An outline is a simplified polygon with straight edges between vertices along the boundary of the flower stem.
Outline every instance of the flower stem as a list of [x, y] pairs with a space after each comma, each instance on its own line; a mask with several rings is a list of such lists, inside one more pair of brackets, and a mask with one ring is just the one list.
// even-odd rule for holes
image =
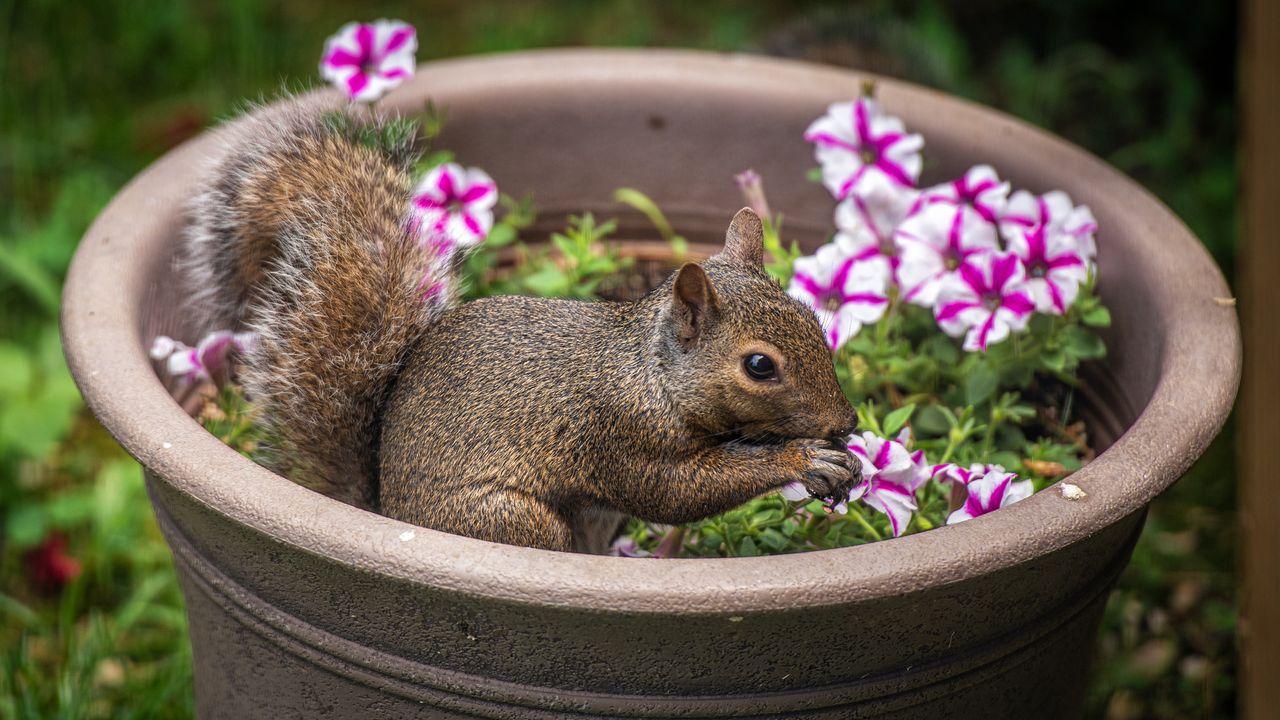
[[809, 516], [803, 527], [803, 531], [806, 538], [808, 538], [812, 533], [815, 527], [824, 519], [817, 513], [809, 513]]
[[948, 463], [959, 444], [959, 439], [953, 435], [949, 439], [948, 444], [938, 464], [944, 464]]
[[685, 526], [677, 526], [667, 533], [653, 553], [653, 557], [658, 558], [670, 558], [678, 556], [682, 550], [685, 531]]
[[993, 450], [994, 435], [998, 426], [1001, 422], [1001, 420], [993, 407], [983, 438], [982, 449], [983, 457], [989, 456]]
[[884, 538], [879, 531], [874, 528], [864, 516], [859, 508], [850, 508], [850, 513], [863, 529], [872, 536], [875, 541], [879, 541]]

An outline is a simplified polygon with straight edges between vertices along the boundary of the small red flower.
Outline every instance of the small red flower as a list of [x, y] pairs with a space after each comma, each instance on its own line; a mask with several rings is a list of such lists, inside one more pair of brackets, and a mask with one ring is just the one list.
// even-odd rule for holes
[[82, 568], [81, 563], [78, 559], [66, 554], [67, 538], [58, 532], [49, 535], [38, 545], [25, 553], [23, 559], [28, 579], [37, 591], [48, 594], [55, 594], [80, 575]]

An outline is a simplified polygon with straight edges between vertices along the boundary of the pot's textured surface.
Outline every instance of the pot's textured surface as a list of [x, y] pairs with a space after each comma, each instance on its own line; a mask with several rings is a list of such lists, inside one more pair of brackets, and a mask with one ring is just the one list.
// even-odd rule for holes
[[[1240, 358], [1236, 319], [1219, 272], [1184, 226], [1147, 193], [1088, 154], [1003, 115], [911, 86], [880, 79], [880, 101], [927, 139], [932, 166], [924, 182], [947, 180], [978, 161], [992, 164], [1018, 188], [1066, 190], [1100, 220], [1100, 291], [1114, 313], [1106, 364], [1093, 368], [1084, 387], [1100, 457], [1071, 479], [1089, 494], [1072, 502], [1052, 490], [975, 521], [872, 545], [782, 557], [657, 561], [581, 556], [497, 545], [420, 529], [345, 506], [298, 487], [240, 457], [201, 429], [169, 396], [145, 356], [147, 341], [159, 332], [194, 340], [178, 308], [172, 261], [182, 210], [211, 139], [198, 139], [162, 159], [122, 191], [85, 237], [66, 284], [63, 330], [70, 366], [92, 409], [123, 445], [146, 466], [151, 495], [184, 584], [195, 655], [197, 704], [202, 717], [1040, 717], [1068, 717], [1078, 712], [1097, 623], [1108, 589], [1126, 562], [1148, 502], [1182, 474], [1218, 430], [1234, 399]], [[449, 112], [442, 144], [490, 173], [508, 194], [534, 193], [546, 231], [570, 212], [619, 213], [610, 193], [624, 184], [651, 194], [685, 235], [714, 240], [740, 202], [731, 175], [752, 166], [766, 179], [772, 205], [787, 211], [787, 229], [811, 249], [829, 232], [833, 203], [822, 187], [804, 180], [812, 158], [801, 132], [830, 102], [854, 97], [864, 75], [762, 58], [666, 51], [555, 51], [432, 63], [383, 103], [392, 110], [414, 111], [429, 97]], [[643, 228], [642, 218], [621, 213], [623, 233]]]

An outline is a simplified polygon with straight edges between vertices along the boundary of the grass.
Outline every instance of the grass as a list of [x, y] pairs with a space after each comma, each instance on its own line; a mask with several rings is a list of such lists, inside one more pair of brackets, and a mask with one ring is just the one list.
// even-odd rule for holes
[[[191, 717], [190, 662], [182, 604], [170, 558], [155, 527], [137, 465], [117, 448], [82, 408], [60, 357], [55, 326], [61, 277], [86, 225], [126, 180], [173, 145], [233, 112], [240, 99], [273, 95], [281, 86], [310, 82], [322, 41], [353, 12], [338, 3], [299, 0], [153, 3], [140, 0], [74, 4], [31, 0], [0, 6], [0, 197], [10, 198], [0, 212], [0, 418], [0, 718]], [[1143, 182], [1185, 219], [1230, 275], [1236, 256], [1235, 58], [1234, 6], [1215, 2], [1174, 8], [1153, 0], [1124, 5], [1099, 1], [947, 4], [931, 0], [878, 0], [849, 6], [816, 2], [672, 3], [507, 0], [488, 3], [382, 3], [362, 15], [409, 18], [421, 30], [421, 59], [549, 45], [595, 44], [750, 49], [861, 65], [995, 105], [1076, 141]], [[1089, 704], [1090, 717], [1228, 717], [1235, 713], [1235, 535], [1234, 452], [1228, 432], [1183, 481], [1156, 502], [1132, 563], [1108, 605]]]

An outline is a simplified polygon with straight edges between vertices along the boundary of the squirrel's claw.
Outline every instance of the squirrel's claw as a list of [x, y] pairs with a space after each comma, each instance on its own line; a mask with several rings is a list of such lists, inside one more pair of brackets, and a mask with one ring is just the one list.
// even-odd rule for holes
[[849, 491], [861, 480], [860, 463], [856, 467], [848, 451], [833, 449], [828, 441], [806, 439], [791, 442], [793, 446], [800, 448], [805, 454], [809, 466], [802, 472], [802, 482], [811, 496], [823, 499], [833, 505], [848, 497]]

